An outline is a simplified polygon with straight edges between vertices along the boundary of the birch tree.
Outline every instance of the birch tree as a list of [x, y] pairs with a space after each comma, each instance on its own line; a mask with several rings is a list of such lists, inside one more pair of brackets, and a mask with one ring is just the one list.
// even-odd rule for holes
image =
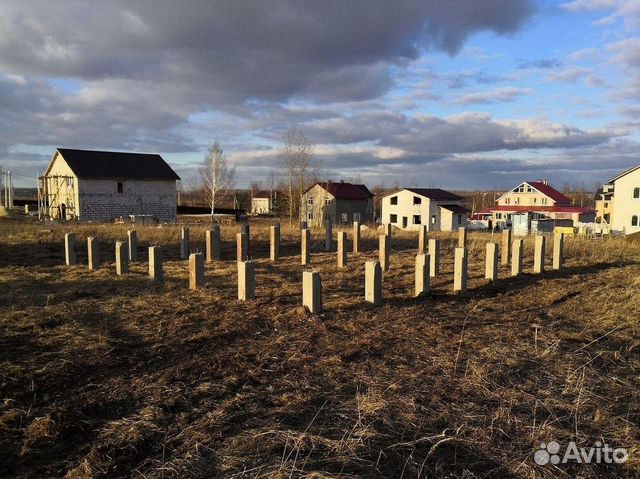
[[204, 160], [201, 173], [204, 195], [208, 205], [211, 207], [211, 214], [213, 217], [215, 210], [216, 202], [227, 193], [233, 187], [235, 176], [235, 167], [229, 167], [226, 156], [219, 142], [217, 140], [211, 147]]
[[289, 209], [290, 223], [292, 223], [295, 210], [296, 200], [300, 206], [300, 212], [302, 212], [302, 197], [307, 182], [311, 164], [311, 159], [313, 147], [302, 131], [295, 127], [290, 129], [285, 133], [284, 144], [284, 158], [283, 165], [286, 172], [286, 176], [289, 195]]

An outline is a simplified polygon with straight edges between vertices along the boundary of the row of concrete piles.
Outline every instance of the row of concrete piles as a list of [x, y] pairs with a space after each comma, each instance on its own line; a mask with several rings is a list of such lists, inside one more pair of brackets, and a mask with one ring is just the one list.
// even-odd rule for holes
[[[181, 257], [189, 261], [189, 289], [201, 289], [205, 282], [205, 262], [220, 260], [220, 230], [217, 224], [205, 233], [205, 253], [191, 253], [189, 246], [189, 228], [181, 228], [180, 249]], [[438, 276], [440, 267], [440, 248], [438, 239], [429, 239], [426, 224], [419, 229], [418, 248], [415, 264], [414, 296], [418, 297], [428, 293], [430, 286], [430, 277]], [[511, 276], [517, 276], [522, 273], [523, 255], [523, 239], [512, 240], [510, 229], [502, 232], [502, 255], [498, 243], [486, 243], [485, 277], [493, 282], [498, 279], [498, 262], [501, 257], [503, 265], [508, 265], [511, 258]], [[379, 260], [365, 262], [365, 301], [377, 305], [382, 301], [382, 274], [390, 269], [391, 226], [385, 224], [383, 234], [379, 236]], [[238, 277], [238, 300], [250, 300], [255, 298], [255, 265], [249, 258], [249, 244], [250, 238], [249, 225], [245, 224], [236, 237]], [[466, 292], [468, 276], [467, 230], [460, 228], [458, 242], [454, 257], [454, 291]], [[322, 285], [319, 271], [304, 271], [303, 276], [303, 304], [313, 313], [322, 311]], [[127, 241], [117, 241], [115, 245], [116, 271], [118, 275], [128, 274], [128, 261], [137, 261], [138, 240], [135, 230], [128, 230]], [[163, 282], [162, 251], [161, 246], [150, 246], [149, 251], [149, 275], [152, 281]], [[545, 236], [537, 236], [535, 240], [534, 257], [534, 273], [542, 273], [545, 267]], [[89, 271], [98, 269], [100, 264], [98, 237], [87, 237]], [[311, 263], [311, 236], [308, 227], [301, 230], [301, 263], [305, 267]], [[337, 237], [337, 267], [344, 268], [347, 263], [347, 232], [339, 231]], [[278, 261], [280, 245], [280, 227], [278, 223], [270, 228], [270, 261]], [[556, 234], [554, 238], [553, 269], [561, 269], [563, 258], [563, 234]], [[65, 237], [65, 256], [67, 265], [76, 265], [75, 246], [75, 235], [68, 233]], [[357, 254], [360, 250], [360, 225], [356, 221], [353, 232], [353, 252]], [[325, 241], [325, 251], [331, 251], [332, 235], [328, 226]]]
[[[502, 231], [501, 245], [492, 242], [486, 244], [485, 273], [485, 278], [494, 282], [498, 280], [499, 267], [498, 260], [504, 266], [511, 264], [511, 276], [516, 277], [522, 274], [524, 257], [524, 242], [523, 238], [512, 239], [512, 231], [507, 229]], [[455, 251], [454, 268], [454, 291], [466, 292], [468, 275], [467, 271], [468, 255], [466, 245], [466, 230], [460, 229], [458, 246]], [[534, 259], [533, 272], [537, 274], [544, 272], [545, 266], [546, 236], [539, 235], [534, 238]], [[560, 270], [563, 265], [564, 234], [557, 232], [554, 236], [552, 266], [553, 270]]]

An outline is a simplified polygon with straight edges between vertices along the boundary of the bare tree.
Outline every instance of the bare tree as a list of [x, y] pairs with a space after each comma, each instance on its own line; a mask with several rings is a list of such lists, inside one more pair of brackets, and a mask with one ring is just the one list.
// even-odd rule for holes
[[308, 178], [310, 167], [313, 147], [303, 132], [294, 127], [289, 129], [286, 133], [284, 139], [283, 164], [287, 177], [287, 183], [289, 194], [289, 209], [290, 223], [293, 223], [293, 218], [295, 211], [296, 199], [300, 207], [300, 211], [302, 211], [302, 197]]
[[207, 203], [211, 208], [211, 216], [215, 211], [216, 201], [233, 187], [235, 176], [235, 167], [229, 167], [227, 163], [227, 159], [219, 142], [217, 140], [210, 149], [204, 160], [201, 172], [204, 194]]

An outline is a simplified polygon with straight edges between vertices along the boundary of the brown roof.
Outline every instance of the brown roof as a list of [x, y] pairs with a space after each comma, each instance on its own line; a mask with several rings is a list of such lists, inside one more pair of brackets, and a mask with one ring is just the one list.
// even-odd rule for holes
[[440, 205], [441, 208], [444, 208], [457, 214], [466, 214], [470, 211], [468, 209], [460, 205]]
[[337, 199], [350, 200], [364, 200], [372, 198], [374, 194], [370, 192], [366, 186], [362, 184], [355, 184], [344, 182], [318, 182], [312, 186], [308, 191], [316, 185], [318, 185], [327, 191]]
[[433, 200], [440, 200], [457, 201], [464, 200], [464, 198], [460, 196], [445, 190], [437, 188], [404, 188], [404, 189]]
[[270, 199], [271, 195], [270, 191], [266, 191], [262, 190], [264, 191], [259, 191], [253, 194], [252, 193], [252, 198]]

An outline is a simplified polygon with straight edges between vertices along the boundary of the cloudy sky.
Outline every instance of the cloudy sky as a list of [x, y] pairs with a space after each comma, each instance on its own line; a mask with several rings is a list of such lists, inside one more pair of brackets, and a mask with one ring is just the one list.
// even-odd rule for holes
[[57, 146], [161, 153], [184, 179], [194, 176], [208, 146], [218, 139], [237, 168], [237, 185], [243, 187], [279, 168], [283, 132], [296, 125], [315, 143], [315, 164], [323, 175], [334, 179], [359, 177], [368, 184], [435, 186], [456, 189], [506, 188], [527, 179], [547, 178], [558, 187], [565, 183], [591, 186], [640, 161], [640, 0], [576, 0], [572, 1], [520, 0], [324, 0], [319, 2], [288, 0], [209, 0], [182, 2], [172, 0], [3, 0], [0, 4], [0, 167], [14, 172], [16, 186], [33, 186]]

